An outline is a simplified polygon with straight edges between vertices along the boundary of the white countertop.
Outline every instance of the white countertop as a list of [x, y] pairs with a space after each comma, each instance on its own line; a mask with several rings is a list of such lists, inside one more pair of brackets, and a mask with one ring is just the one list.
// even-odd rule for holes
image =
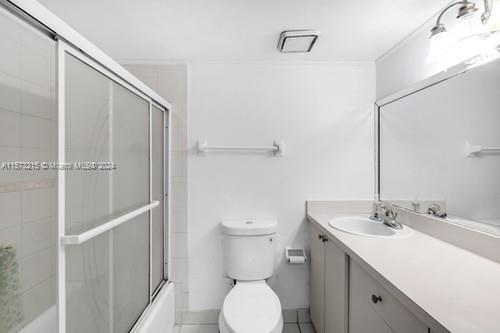
[[358, 213], [348, 214], [334, 209], [323, 209], [308, 209], [308, 219], [325, 232], [354, 260], [388, 287], [390, 292], [394, 292], [400, 301], [436, 331], [449, 331], [455, 333], [491, 333], [500, 332], [500, 264], [416, 230], [409, 237], [380, 239], [353, 235], [334, 229], [327, 224], [334, 217], [349, 215], [362, 215]]

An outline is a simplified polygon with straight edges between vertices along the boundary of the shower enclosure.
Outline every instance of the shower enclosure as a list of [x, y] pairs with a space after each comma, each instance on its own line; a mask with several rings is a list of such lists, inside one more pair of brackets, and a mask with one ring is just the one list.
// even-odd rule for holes
[[78, 34], [36, 2], [14, 1], [0, 1], [0, 220], [0, 332], [127, 332], [135, 328], [159, 291], [168, 282], [168, 216], [169, 104]]

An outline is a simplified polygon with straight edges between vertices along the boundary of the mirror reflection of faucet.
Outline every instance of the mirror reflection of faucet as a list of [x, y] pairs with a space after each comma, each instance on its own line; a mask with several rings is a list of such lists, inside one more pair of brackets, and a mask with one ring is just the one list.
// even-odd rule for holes
[[443, 218], [443, 219], [447, 217], [447, 213], [443, 210], [441, 209], [440, 205], [436, 204], [433, 204], [428, 208], [427, 213], [428, 214], [434, 216], [434, 217]]
[[416, 200], [411, 203], [412, 208], [415, 212], [420, 213], [421, 204], [420, 203], [418, 200]]

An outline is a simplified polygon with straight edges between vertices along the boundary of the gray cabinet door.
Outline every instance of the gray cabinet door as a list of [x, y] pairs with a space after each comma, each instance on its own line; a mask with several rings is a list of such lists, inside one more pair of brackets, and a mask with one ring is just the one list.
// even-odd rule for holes
[[350, 283], [350, 333], [363, 332], [369, 332], [373, 333], [380, 332], [409, 333], [428, 333], [428, 327], [418, 319], [402, 304], [370, 275], [354, 262], [351, 262]]
[[310, 230], [311, 240], [311, 258], [310, 263], [311, 267], [310, 284], [310, 303], [311, 319], [315, 328], [317, 333], [325, 333], [324, 323], [325, 289], [325, 245], [321, 239], [322, 235], [317, 229], [311, 226]]
[[325, 319], [325, 333], [347, 333], [347, 321], [348, 277], [348, 262], [346, 254], [332, 241], [328, 240], [325, 247], [326, 251], [325, 258]]
[[369, 296], [366, 291], [363, 277], [360, 272], [361, 268], [351, 260], [350, 288], [349, 317], [349, 333], [394, 333], [385, 322], [377, 313], [370, 304], [371, 301]]

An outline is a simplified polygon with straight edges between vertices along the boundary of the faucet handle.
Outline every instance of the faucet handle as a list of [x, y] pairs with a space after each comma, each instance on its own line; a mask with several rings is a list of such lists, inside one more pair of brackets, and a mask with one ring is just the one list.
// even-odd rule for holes
[[428, 208], [427, 213], [428, 214], [437, 217], [441, 218], [445, 218], [447, 217], [447, 213], [445, 211], [441, 210], [441, 208], [439, 204], [434, 203]]
[[396, 218], [398, 214], [398, 213], [391, 209], [387, 209], [385, 212], [385, 214], [388, 218], [389, 217], [393, 219], [397, 219]]

